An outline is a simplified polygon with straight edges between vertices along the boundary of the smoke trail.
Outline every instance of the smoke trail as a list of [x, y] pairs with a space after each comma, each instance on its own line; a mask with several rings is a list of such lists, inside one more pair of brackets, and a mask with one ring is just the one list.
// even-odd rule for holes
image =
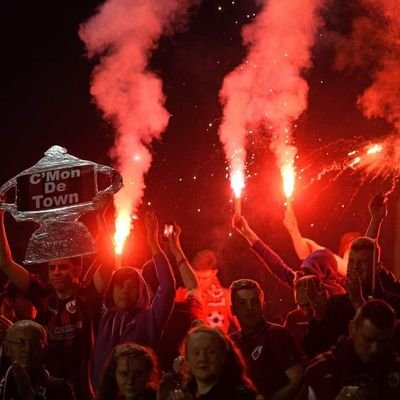
[[123, 229], [123, 240], [129, 233], [131, 223], [130, 216], [140, 203], [145, 186], [144, 177], [150, 166], [152, 158], [148, 146], [154, 138], [159, 138], [168, 123], [169, 115], [164, 107], [165, 99], [163, 94], [161, 81], [156, 74], [149, 70], [149, 58], [159, 39], [162, 35], [182, 26], [190, 9], [199, 0], [108, 0], [98, 10], [96, 14], [80, 27], [79, 35], [86, 45], [89, 57], [99, 56], [100, 62], [92, 74], [91, 92], [99, 108], [103, 111], [105, 118], [113, 122], [116, 129], [115, 143], [110, 153], [123, 177], [125, 186], [116, 196], [117, 219], [116, 224], [116, 233]]
[[311, 48], [314, 42], [315, 33], [321, 22], [317, 12], [325, 0], [263, 0], [264, 7], [252, 23], [244, 27], [242, 34], [244, 43], [248, 48], [248, 53], [245, 61], [233, 71], [225, 77], [220, 94], [221, 101], [224, 106], [222, 123], [219, 132], [231, 170], [231, 174], [238, 170], [244, 171], [246, 155], [246, 137], [249, 129], [257, 127], [270, 130], [271, 136], [271, 148], [275, 152], [279, 167], [293, 167], [296, 150], [292, 145], [292, 124], [307, 107], [308, 86], [301, 73], [311, 66]]
[[339, 44], [336, 64], [339, 69], [350, 68], [364, 68], [369, 72], [373, 82], [358, 99], [358, 104], [361, 108], [365, 116], [369, 118], [376, 117], [384, 118], [395, 126], [396, 130], [400, 132], [400, 2], [391, 0], [360, 0], [361, 4], [367, 9], [368, 15], [356, 19], [353, 23], [353, 30], [351, 36]]

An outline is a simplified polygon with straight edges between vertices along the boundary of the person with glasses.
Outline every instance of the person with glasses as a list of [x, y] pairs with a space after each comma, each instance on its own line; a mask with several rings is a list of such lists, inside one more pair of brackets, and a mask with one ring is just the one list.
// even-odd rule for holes
[[47, 345], [47, 334], [45, 329], [39, 324], [30, 320], [22, 320], [17, 322], [7, 330], [4, 346], [5, 355], [8, 360], [10, 365], [0, 382], [0, 400], [37, 400], [44, 399], [51, 400], [55, 399], [60, 400], [75, 400], [75, 396], [71, 385], [65, 380], [51, 376], [42, 363], [45, 353]]

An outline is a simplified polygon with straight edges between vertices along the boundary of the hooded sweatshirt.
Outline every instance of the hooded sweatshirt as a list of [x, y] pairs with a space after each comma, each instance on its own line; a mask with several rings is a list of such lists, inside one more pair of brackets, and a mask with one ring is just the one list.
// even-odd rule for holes
[[295, 272], [292, 268], [288, 267], [284, 261], [268, 246], [259, 239], [251, 246], [252, 250], [256, 253], [263, 263], [275, 277], [285, 284], [292, 288], [294, 287], [294, 282], [297, 274], [304, 275], [314, 275], [318, 277], [327, 291], [329, 295], [345, 293], [345, 291], [342, 285], [343, 277], [338, 273], [336, 260], [332, 252], [328, 249], [322, 249], [313, 251], [302, 263], [299, 271]]
[[[159, 285], [151, 305], [146, 284], [140, 273], [133, 268], [127, 267], [121, 268], [114, 273], [106, 294], [95, 347], [93, 382], [95, 389], [99, 388], [102, 376], [103, 369], [113, 349], [117, 345], [129, 342], [134, 342], [151, 348], [155, 351], [165, 325], [169, 317], [174, 304], [175, 294], [175, 282], [171, 267], [164, 253], [159, 253], [153, 257], [159, 281]], [[117, 311], [113, 301], [113, 291], [115, 284], [129, 278], [137, 279], [138, 285], [138, 301], [134, 311]]]

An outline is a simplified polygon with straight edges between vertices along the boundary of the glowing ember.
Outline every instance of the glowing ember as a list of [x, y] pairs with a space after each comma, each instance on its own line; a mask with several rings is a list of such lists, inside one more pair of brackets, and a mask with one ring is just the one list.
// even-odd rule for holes
[[281, 169], [281, 174], [283, 181], [283, 187], [284, 193], [287, 199], [291, 198], [293, 194], [294, 190], [295, 180], [295, 171], [294, 167], [293, 162], [288, 162], [282, 166]]
[[360, 151], [356, 150], [349, 153], [347, 154], [350, 156], [360, 152], [364, 153], [364, 155], [357, 156], [352, 159], [348, 166], [352, 168], [358, 164], [362, 163], [365, 167], [372, 164], [373, 163], [375, 158], [365, 158], [365, 156], [372, 156], [376, 154], [381, 153], [383, 149], [383, 145], [381, 144], [370, 144], [372, 145], [365, 146], [363, 150]]
[[130, 233], [131, 227], [131, 217], [128, 210], [120, 210], [115, 222], [115, 231], [114, 238], [115, 248], [115, 252], [117, 255], [121, 255], [123, 251], [124, 244], [126, 240]]
[[369, 149], [368, 147], [367, 153], [368, 155], [373, 154], [375, 154], [381, 152], [383, 147], [382, 146], [381, 144], [374, 144], [376, 145], [372, 145]]
[[349, 163], [349, 167], [351, 168], [358, 164], [359, 162], [360, 164], [361, 158], [362, 157], [356, 157]]

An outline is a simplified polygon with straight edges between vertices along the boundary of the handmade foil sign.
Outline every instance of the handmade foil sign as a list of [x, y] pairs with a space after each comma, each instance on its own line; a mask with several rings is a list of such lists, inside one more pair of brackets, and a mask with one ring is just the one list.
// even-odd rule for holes
[[[0, 195], [6, 197], [8, 191], [15, 190], [15, 202], [11, 204], [6, 202], [0, 204], [0, 208], [10, 212], [17, 221], [36, 221], [41, 227], [34, 232], [29, 241], [24, 262], [28, 264], [48, 262], [48, 261], [85, 255], [95, 253], [95, 246], [93, 238], [85, 225], [77, 220], [82, 214], [95, 210], [97, 203], [92, 199], [105, 193], [116, 193], [122, 186], [122, 178], [113, 168], [75, 157], [67, 153], [66, 149], [59, 146], [54, 146], [45, 152], [45, 156], [32, 167], [22, 172], [6, 183], [0, 189]], [[98, 187], [98, 179], [102, 174], [108, 181], [108, 186], [101, 191]]]

